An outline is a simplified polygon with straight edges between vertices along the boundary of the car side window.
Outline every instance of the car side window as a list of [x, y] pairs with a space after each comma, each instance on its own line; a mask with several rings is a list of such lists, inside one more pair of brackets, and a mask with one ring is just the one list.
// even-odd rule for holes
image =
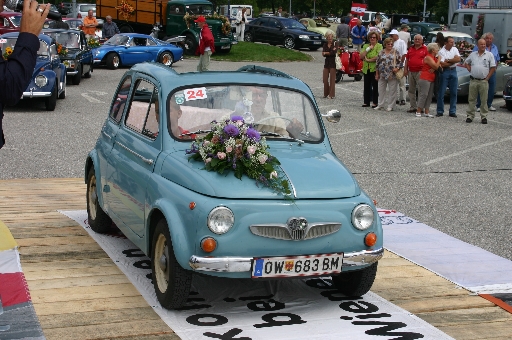
[[158, 135], [158, 121], [159, 117], [157, 115], [159, 111], [154, 107], [158, 106], [157, 93], [156, 87], [153, 84], [146, 80], [139, 80], [132, 94], [132, 101], [126, 116], [125, 125], [132, 130], [140, 134], [142, 134], [153, 139]]
[[276, 28], [278, 24], [277, 20], [273, 19], [270, 19], [267, 24], [267, 27], [274, 28]]
[[119, 88], [116, 96], [111, 108], [109, 116], [113, 120], [118, 124], [121, 120], [121, 119], [128, 97], [129, 92], [131, 84], [131, 77], [127, 76]]
[[146, 46], [146, 43], [147, 39], [145, 38], [133, 38], [132, 42], [133, 42], [135, 46]]
[[421, 28], [417, 26], [414, 26], [411, 31], [412, 34], [421, 34]]
[[472, 24], [473, 15], [471, 14], [464, 14], [463, 21], [463, 26], [471, 26]]

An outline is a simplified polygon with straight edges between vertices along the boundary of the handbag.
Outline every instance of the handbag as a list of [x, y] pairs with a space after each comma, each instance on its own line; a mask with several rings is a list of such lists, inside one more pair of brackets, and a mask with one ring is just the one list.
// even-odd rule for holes
[[[404, 76], [404, 70], [403, 68], [399, 68], [399, 69], [395, 74], [395, 76], [397, 80], [401, 80]], [[393, 68], [397, 67], [396, 66], [396, 50], [394, 51]]]
[[342, 64], [340, 56], [337, 52], [335, 58], [336, 68], [337, 70], [341, 70], [342, 68]]

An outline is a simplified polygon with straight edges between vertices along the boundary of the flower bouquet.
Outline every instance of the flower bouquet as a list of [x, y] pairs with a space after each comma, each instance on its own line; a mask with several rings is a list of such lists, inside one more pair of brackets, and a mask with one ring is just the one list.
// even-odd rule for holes
[[124, 0], [122, 1], [121, 1], [120, 5], [115, 7], [118, 11], [120, 15], [124, 20], [128, 21], [128, 20], [135, 10], [134, 7], [129, 4]]
[[89, 47], [92, 48], [96, 48], [101, 46], [98, 40], [93, 37], [92, 37], [87, 40], [87, 42]]
[[67, 48], [65, 48], [62, 44], [58, 43], [56, 43], [57, 50], [57, 54], [58, 52], [59, 56], [63, 56], [63, 57], [67, 56], [68, 51]]
[[226, 171], [233, 171], [235, 177], [241, 180], [244, 174], [258, 183], [270, 188], [287, 199], [291, 199], [291, 193], [288, 182], [283, 175], [278, 173], [279, 160], [269, 153], [265, 138], [250, 124], [246, 124], [242, 116], [224, 117], [220, 122], [215, 121], [211, 122], [211, 131], [205, 137], [197, 137], [187, 152], [190, 160], [203, 161], [205, 165], [204, 169], [208, 171], [215, 171], [222, 174]]
[[4, 60], [7, 60], [9, 56], [13, 53], [13, 47], [12, 49], [9, 45], [7, 48], [6, 46], [4, 53], [3, 51], [3, 55], [2, 55]]
[[473, 50], [474, 46], [472, 43], [462, 40], [459, 41], [455, 42], [454, 46], [458, 49], [460, 54], [462, 58], [466, 59]]

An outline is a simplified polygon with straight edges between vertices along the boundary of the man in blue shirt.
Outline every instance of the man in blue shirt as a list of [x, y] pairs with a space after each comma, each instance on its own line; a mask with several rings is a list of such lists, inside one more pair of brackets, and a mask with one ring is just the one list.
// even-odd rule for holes
[[[5, 143], [2, 125], [3, 115], [3, 109], [5, 105], [15, 105], [20, 99], [24, 91], [29, 84], [34, 70], [38, 50], [40, 45], [38, 37], [49, 12], [50, 3], [38, 7], [38, 1], [27, 1], [23, 3], [22, 17], [20, 27], [20, 33], [12, 53], [7, 60], [0, 58], [0, 82], [1, 86], [0, 93], [0, 149]], [[4, 0], [0, 0], [0, 12], [3, 11]]]
[[[488, 51], [493, 55], [495, 59], [496, 67], [497, 69], [500, 59], [499, 52], [497, 46], [492, 43], [494, 38], [493, 33], [489, 32], [482, 35], [482, 39], [486, 40], [486, 51]], [[487, 104], [489, 111], [496, 111], [496, 108], [493, 107], [492, 104], [496, 90], [496, 72], [494, 72], [488, 81], [489, 87], [488, 89]], [[476, 106], [476, 111], [480, 112], [481, 101], [480, 96], [478, 96]], [[478, 51], [478, 46], [476, 45], [472, 51]]]
[[358, 18], [357, 25], [353, 27], [351, 32], [353, 48], [360, 52], [361, 48], [361, 47], [364, 43], [366, 39], [367, 32], [366, 28], [362, 25], [362, 21]]

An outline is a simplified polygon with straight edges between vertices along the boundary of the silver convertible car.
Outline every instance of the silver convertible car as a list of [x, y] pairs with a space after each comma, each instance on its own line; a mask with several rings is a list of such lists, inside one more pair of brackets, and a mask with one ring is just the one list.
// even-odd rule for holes
[[179, 73], [158, 63], [141, 63], [133, 67], [122, 77], [95, 146], [86, 159], [85, 173], [88, 220], [93, 231], [107, 233], [113, 223], [143, 252], [151, 258], [153, 283], [157, 297], [163, 307], [171, 309], [181, 307], [187, 302], [193, 275], [200, 274], [219, 277], [261, 280], [277, 280], [321, 276], [346, 296], [360, 296], [368, 292], [375, 279], [378, 261], [383, 255], [383, 238], [381, 222], [373, 202], [359, 186], [355, 178], [333, 152], [324, 123], [340, 121], [341, 114], [336, 109], [321, 115], [309, 86], [298, 79], [273, 69], [247, 66], [236, 71]]

